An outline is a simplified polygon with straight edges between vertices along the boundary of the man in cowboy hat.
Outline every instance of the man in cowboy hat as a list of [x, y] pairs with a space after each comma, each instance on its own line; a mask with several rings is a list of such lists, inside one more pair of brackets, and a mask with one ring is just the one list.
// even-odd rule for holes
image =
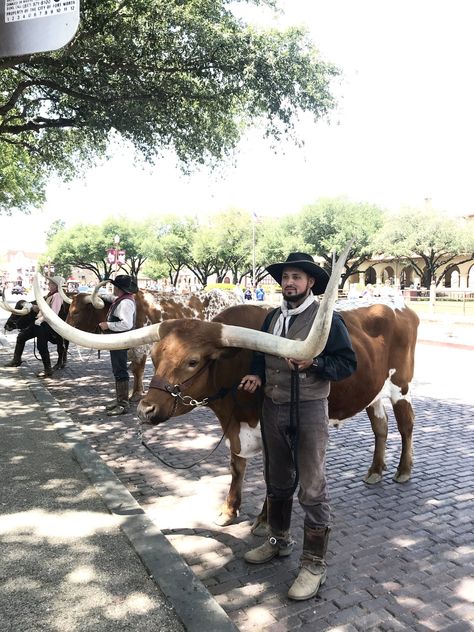
[[[100, 297], [106, 302], [111, 302], [106, 321], [99, 323], [100, 329], [107, 333], [119, 333], [132, 330], [135, 324], [136, 309], [134, 295], [138, 290], [137, 282], [129, 275], [119, 275], [112, 279], [107, 279], [114, 287], [113, 295], [105, 295]], [[108, 416], [117, 416], [129, 411], [129, 375], [127, 365], [127, 349], [123, 350], [110, 350], [112, 370], [115, 378], [116, 400], [106, 406]]]
[[[31, 305], [30, 313], [36, 313], [37, 315], [33, 323], [24, 329], [20, 331], [17, 337], [13, 359], [4, 366], [14, 367], [22, 365], [22, 356], [26, 341], [36, 337], [37, 341], [37, 347], [43, 363], [43, 371], [36, 375], [39, 377], [51, 377], [53, 374], [48, 346], [48, 341], [58, 345], [58, 335], [43, 318], [43, 316], [37, 305]], [[63, 300], [58, 288], [65, 283], [65, 279], [60, 276], [54, 276], [48, 279], [48, 293], [45, 298], [47, 303], [55, 313], [59, 315], [63, 307]]]
[[[264, 392], [261, 426], [265, 457], [265, 475], [267, 487], [267, 517], [270, 535], [264, 544], [247, 552], [244, 557], [248, 563], [261, 564], [274, 558], [291, 555], [294, 543], [290, 535], [293, 495], [299, 481], [298, 499], [304, 512], [304, 540], [300, 571], [288, 594], [291, 599], [304, 600], [314, 596], [326, 579], [326, 553], [330, 528], [330, 507], [326, 480], [325, 461], [328, 436], [328, 398], [331, 381], [349, 377], [356, 370], [356, 359], [346, 327], [341, 317], [334, 312], [328, 340], [323, 352], [317, 357], [301, 361], [254, 353], [251, 372], [242, 379], [240, 388], [253, 393], [262, 385]], [[290, 254], [285, 262], [269, 265], [266, 270], [282, 287], [282, 306], [269, 313], [262, 327], [264, 331], [294, 339], [304, 339], [308, 334], [318, 309], [314, 296], [325, 291], [330, 276], [308, 254], [296, 252]], [[292, 373], [299, 389], [299, 402], [292, 398]]]

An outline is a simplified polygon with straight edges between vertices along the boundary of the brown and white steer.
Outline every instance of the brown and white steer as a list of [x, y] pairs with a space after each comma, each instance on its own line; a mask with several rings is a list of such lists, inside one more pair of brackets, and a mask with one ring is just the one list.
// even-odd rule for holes
[[[35, 297], [45, 319], [60, 336], [83, 346], [100, 349], [126, 349], [156, 342], [152, 354], [155, 370], [150, 389], [138, 406], [142, 421], [156, 424], [189, 410], [187, 403], [208, 405], [213, 409], [221, 423], [231, 448], [232, 483], [226, 502], [221, 509], [219, 524], [229, 524], [239, 511], [246, 458], [260, 446], [260, 434], [258, 427], [260, 404], [255, 396], [233, 391], [249, 368], [251, 350], [286, 358], [301, 360], [318, 356], [323, 351], [328, 338], [339, 280], [351, 245], [350, 241], [336, 262], [310, 331], [304, 340], [293, 340], [259, 331], [267, 310], [257, 306], [243, 305], [227, 309], [212, 322], [185, 319], [164, 321], [127, 332], [106, 336], [80, 331], [61, 320], [48, 306], [41, 295], [38, 274], [33, 281]], [[338, 424], [366, 408], [375, 434], [374, 457], [365, 480], [373, 484], [382, 478], [387, 430], [387, 420], [381, 397], [386, 386], [402, 438], [402, 451], [395, 478], [399, 483], [410, 479], [412, 464], [412, 436], [414, 415], [410, 399], [409, 388], [413, 375], [418, 316], [404, 305], [391, 307], [381, 304], [350, 310], [340, 310], [346, 322], [358, 359], [358, 369], [351, 377], [334, 385], [330, 397], [330, 417]]]
[[[268, 311], [257, 306], [243, 305], [226, 309], [210, 323], [191, 320], [180, 320], [163, 323], [160, 328], [160, 341], [154, 345], [152, 351], [155, 373], [148, 392], [139, 404], [138, 413], [142, 422], [155, 425], [190, 411], [192, 407], [184, 403], [180, 396], [174, 397], [166, 390], [166, 384], [175, 387], [175, 391], [199, 401], [205, 400], [219, 420], [230, 446], [232, 480], [226, 500], [221, 509], [218, 523], [223, 525], [231, 523], [238, 513], [247, 458], [258, 452], [261, 446], [259, 424], [261, 400], [257, 397], [234, 389], [248, 371], [251, 359], [251, 351], [222, 346], [221, 323], [259, 329]], [[414, 418], [409, 389], [413, 377], [415, 347], [419, 320], [415, 312], [404, 306], [400, 310], [379, 303], [374, 305], [340, 312], [349, 331], [358, 362], [357, 371], [347, 379], [332, 384], [329, 399], [329, 414], [332, 424], [338, 425], [365, 409], [369, 417], [375, 437], [375, 446], [372, 463], [364, 480], [371, 485], [382, 479], [388, 425], [382, 397], [390, 397], [402, 441], [401, 456], [394, 480], [401, 483], [409, 480], [412, 468], [412, 437]], [[222, 389], [228, 389], [222, 396], [213, 399]]]
[[[139, 290], [135, 295], [136, 309], [136, 329], [170, 319], [183, 318], [193, 318], [209, 320], [231, 305], [241, 302], [234, 293], [220, 290], [212, 290], [208, 292], [201, 292], [185, 296]], [[111, 303], [104, 303], [100, 298], [100, 294], [95, 293], [91, 294], [79, 293], [70, 300], [69, 310], [66, 322], [74, 328], [87, 332], [99, 332], [98, 323], [105, 320]], [[150, 350], [150, 345], [142, 345], [129, 349], [128, 353], [133, 377], [132, 400], [139, 400], [143, 394], [143, 377], [147, 356]]]

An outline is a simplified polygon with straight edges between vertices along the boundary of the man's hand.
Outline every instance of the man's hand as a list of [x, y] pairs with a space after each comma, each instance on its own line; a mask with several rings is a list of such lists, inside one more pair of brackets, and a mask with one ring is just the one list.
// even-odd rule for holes
[[103, 331], [105, 331], [109, 329], [107, 320], [99, 323], [99, 328]]
[[262, 385], [262, 381], [260, 377], [256, 375], [245, 375], [242, 379], [238, 387], [239, 390], [243, 390], [248, 392], [253, 393]]
[[288, 365], [291, 370], [303, 371], [310, 367], [313, 363], [313, 359], [305, 360], [296, 360], [289, 358], [286, 359]]

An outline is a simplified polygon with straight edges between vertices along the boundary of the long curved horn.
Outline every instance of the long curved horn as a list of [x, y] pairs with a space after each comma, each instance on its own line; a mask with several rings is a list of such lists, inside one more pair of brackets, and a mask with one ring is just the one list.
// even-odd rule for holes
[[25, 305], [22, 309], [12, 308], [7, 302], [5, 296], [5, 290], [3, 287], [1, 297], [0, 306], [5, 310], [17, 315], [26, 315], [30, 312], [31, 308], [31, 303], [25, 303]]
[[61, 285], [58, 286], [58, 291], [64, 303], [71, 304], [72, 304], [72, 299], [68, 296], [67, 295]]
[[351, 240], [346, 246], [333, 269], [332, 273], [312, 327], [306, 339], [302, 341], [292, 340], [256, 330], [245, 329], [237, 326], [223, 325], [221, 341], [223, 346], [244, 348], [262, 352], [275, 356], [291, 358], [298, 360], [303, 360], [316, 357], [323, 351], [327, 341], [332, 321], [333, 308], [337, 297], [337, 291], [340, 277], [353, 240]]
[[102, 350], [111, 350], [126, 349], [156, 342], [160, 339], [160, 324], [151, 325], [127, 332], [110, 335], [95, 334], [82, 331], [72, 327], [56, 315], [43, 298], [41, 294], [39, 283], [39, 273], [34, 276], [33, 286], [37, 303], [46, 322], [62, 337], [79, 345], [90, 348]]
[[[225, 347], [237, 347], [264, 352], [273, 355], [301, 360], [308, 359], [319, 355], [326, 345], [332, 320], [333, 307], [337, 297], [337, 290], [340, 276], [352, 242], [347, 245], [334, 267], [319, 309], [307, 338], [303, 341], [290, 340], [275, 335], [238, 326], [220, 325], [221, 331], [221, 344]], [[160, 328], [163, 323], [151, 325], [135, 330], [118, 334], [108, 335], [94, 334], [81, 331], [70, 326], [58, 317], [46, 303], [41, 295], [39, 287], [39, 276], [37, 272], [33, 284], [36, 299], [44, 318], [56, 332], [64, 338], [88, 348], [113, 350], [118, 349], [126, 349], [146, 344], [151, 344], [160, 340]]]
[[103, 309], [105, 305], [104, 301], [98, 296], [98, 292], [101, 287], [107, 286], [108, 281], [102, 281], [94, 287], [94, 289], [91, 295], [86, 295], [83, 302], [90, 303], [97, 309]]

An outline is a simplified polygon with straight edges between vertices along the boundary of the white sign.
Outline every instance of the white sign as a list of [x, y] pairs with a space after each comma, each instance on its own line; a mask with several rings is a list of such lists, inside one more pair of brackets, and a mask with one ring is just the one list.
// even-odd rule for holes
[[6, 0], [5, 9], [5, 22], [8, 23], [54, 16], [75, 11], [79, 9], [79, 0]]
[[56, 50], [64, 46], [71, 41], [78, 29], [80, 17], [80, 0], [0, 0], [0, 58], [4, 57], [23, 56], [38, 52]]

